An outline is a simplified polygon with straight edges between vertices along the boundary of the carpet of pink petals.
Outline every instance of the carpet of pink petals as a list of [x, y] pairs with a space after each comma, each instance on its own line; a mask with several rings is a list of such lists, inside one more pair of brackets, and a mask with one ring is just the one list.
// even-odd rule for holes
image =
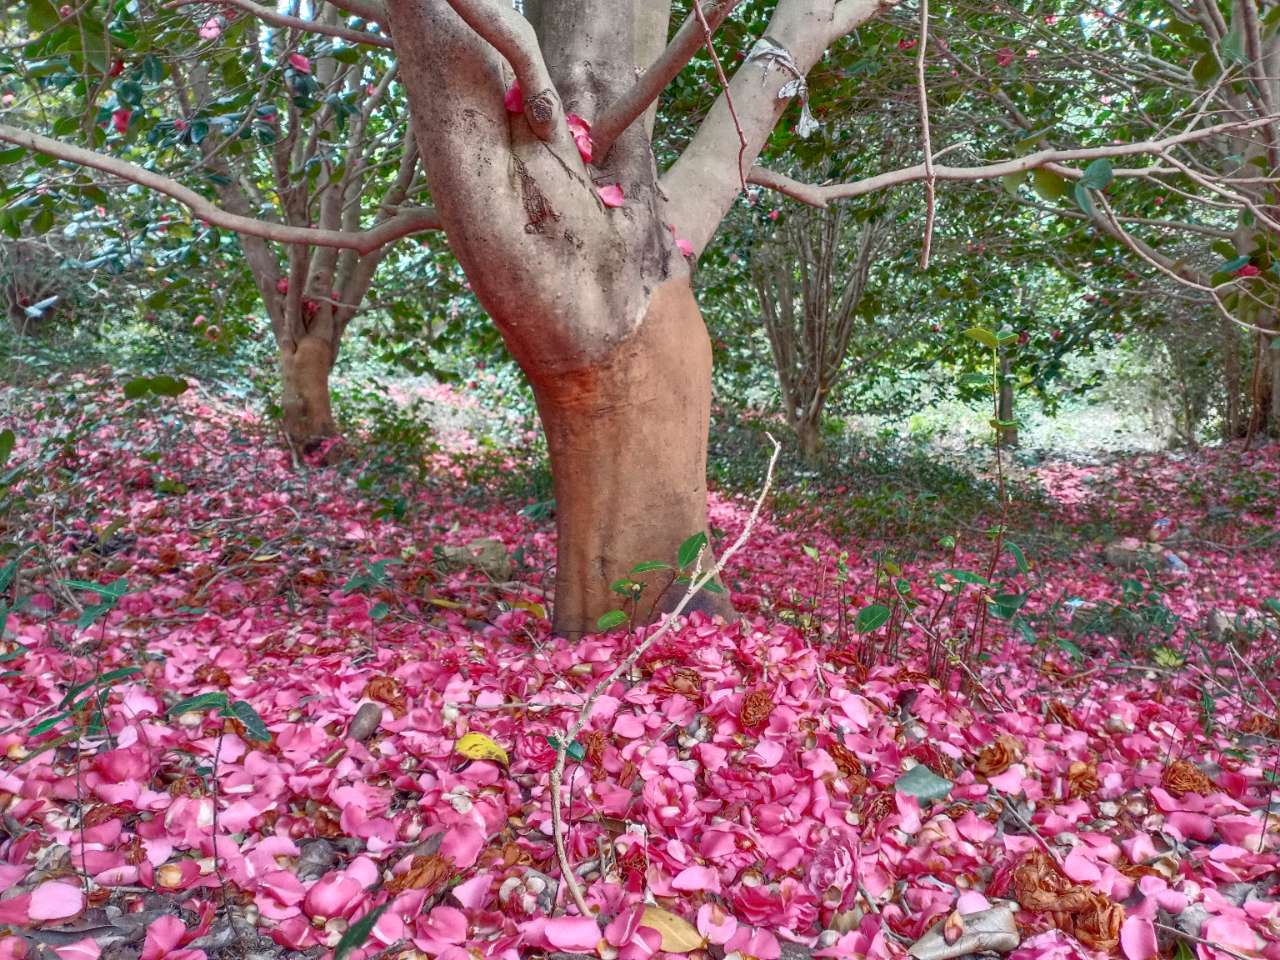
[[[898, 958], [932, 927], [1029, 895], [1019, 869], [1050, 850], [1058, 889], [1086, 889], [1097, 917], [1019, 907], [1016, 958], [1280, 957], [1280, 792], [1274, 631], [1233, 653], [1202, 635], [1181, 667], [1160, 666], [1119, 638], [1080, 639], [1087, 661], [989, 625], [985, 656], [941, 686], [924, 672], [925, 628], [908, 621], [891, 656], [863, 668], [856, 640], [836, 633], [838, 603], [858, 609], [878, 598], [868, 546], [762, 520], [726, 578], [745, 617], [733, 626], [693, 616], [653, 646], [633, 676], [602, 691], [567, 776], [568, 851], [597, 920], [577, 917], [553, 857], [548, 788], [553, 745], [597, 684], [640, 640], [623, 630], [573, 643], [551, 636], [546, 617], [555, 534], [487, 491], [465, 488], [457, 461], [436, 457], [403, 519], [373, 516], [378, 504], [357, 488], [358, 465], [295, 467], [275, 445], [234, 441], [247, 420], [186, 395], [178, 431], [118, 415], [38, 469], [73, 477], [33, 499], [24, 545], [23, 607], [7, 619], [0, 706], [0, 957], [180, 959], [237, 955], [213, 934], [231, 913], [280, 956], [328, 956], [350, 924], [384, 905], [370, 936], [351, 957], [515, 958], [555, 951], [633, 960], [662, 955], [660, 933], [640, 920], [647, 903], [687, 919], [712, 955]], [[1223, 467], [1213, 452], [1175, 462], [1157, 456], [1129, 468], [1045, 468], [1041, 479], [1058, 507], [1038, 522], [1068, 526], [1106, 507], [1119, 530], [1139, 536], [1158, 512], [1194, 529], [1204, 505], [1177, 502], [1180, 479]], [[1189, 575], [1166, 579], [1166, 604], [1198, 635], [1210, 609], [1255, 610], [1280, 592], [1279, 550], [1235, 551], [1186, 547]], [[1084, 541], [1070, 558], [1030, 558], [1047, 598], [1116, 599], [1123, 576], [1100, 565], [1097, 543]], [[510, 582], [495, 584], [473, 568], [444, 573], [432, 548], [497, 538], [522, 559]], [[73, 686], [128, 666], [141, 671], [103, 688], [106, 729], [86, 736], [73, 716], [33, 735]], [[987, 542], [979, 535], [969, 547], [904, 572], [929, 616], [942, 600], [930, 567], [987, 568]], [[174, 702], [213, 690], [249, 704], [271, 732], [268, 744], [213, 710], [172, 715]], [[98, 598], [54, 583], [55, 577], [107, 584], [124, 576], [130, 590], [104, 619], [77, 630], [77, 609]], [[924, 803], [894, 785], [920, 763], [954, 783], [945, 799]], [[13, 464], [34, 456], [58, 425], [29, 406]], [[483, 732], [507, 752], [510, 764], [460, 757], [454, 746], [467, 732]], [[963, 636], [978, 602], [967, 595], [932, 622], [935, 634]], [[712, 525], [735, 537], [750, 504], [716, 497]], [[357, 710], [372, 702], [383, 718], [365, 742], [346, 735]], [[388, 558], [386, 583], [344, 593], [351, 577]], [[837, 593], [827, 558], [848, 551], [850, 580]], [[1276, 477], [1275, 446], [1246, 460]], [[119, 550], [84, 549], [109, 524]], [[119, 932], [130, 914], [148, 917], [132, 938]], [[156, 475], [182, 483], [179, 492], [157, 493]]]

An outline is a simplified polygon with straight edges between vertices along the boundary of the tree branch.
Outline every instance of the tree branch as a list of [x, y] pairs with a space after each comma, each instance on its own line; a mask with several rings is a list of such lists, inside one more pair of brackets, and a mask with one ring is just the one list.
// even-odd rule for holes
[[[1045, 149], [1020, 157], [978, 166], [934, 166], [932, 172], [935, 180], [964, 181], [988, 179], [1045, 167], [1068, 179], [1080, 179], [1084, 171], [1062, 165], [1105, 158], [1150, 154], [1165, 155], [1171, 147], [1210, 138], [1221, 134], [1255, 128], [1276, 121], [1276, 117], [1264, 117], [1243, 121], [1235, 121], [1184, 132], [1164, 139], [1098, 147], [1057, 150]], [[926, 164], [921, 163], [848, 183], [824, 185], [806, 184], [782, 174], [757, 166], [753, 168], [748, 178], [751, 183], [775, 190], [809, 205], [822, 207], [831, 201], [850, 198], [892, 187], [927, 179]], [[1150, 171], [1139, 168], [1130, 170], [1113, 170], [1115, 176], [1148, 176]]]
[[[600, 159], [605, 157], [616, 140], [648, 107], [693, 58], [705, 43], [705, 36], [695, 11], [691, 13], [663, 52], [637, 80], [634, 85], [593, 122], [592, 141]], [[703, 11], [710, 30], [714, 32], [728, 17], [740, 0], [719, 0], [704, 6]]]
[[4, 124], [0, 124], [0, 139], [45, 155], [97, 170], [166, 195], [186, 206], [198, 217], [215, 226], [267, 240], [291, 244], [303, 244], [352, 249], [367, 255], [398, 238], [442, 226], [434, 208], [422, 207], [404, 210], [369, 230], [352, 233], [340, 230], [328, 230], [274, 223], [231, 213], [217, 206], [199, 194], [170, 178], [127, 162]]
[[561, 113], [559, 95], [551, 79], [541, 53], [533, 27], [524, 17], [509, 6], [490, 0], [446, 0], [455, 12], [471, 29], [501, 54], [512, 67], [524, 98], [526, 120], [534, 134], [541, 140], [546, 141], [552, 138]]
[[354, 16], [381, 24], [386, 27], [388, 15], [381, 0], [325, 0], [328, 4]]
[[[337, 37], [357, 43], [388, 48], [394, 47], [390, 39], [365, 31], [337, 24], [331, 24], [288, 15], [249, 0], [219, 0], [224, 4], [242, 9], [265, 23], [310, 33]], [[172, 0], [164, 6], [171, 9], [206, 2], [206, 0]]]

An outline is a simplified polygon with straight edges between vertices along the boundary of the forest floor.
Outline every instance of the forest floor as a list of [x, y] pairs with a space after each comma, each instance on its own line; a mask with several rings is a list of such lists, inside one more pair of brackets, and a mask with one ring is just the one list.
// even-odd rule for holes
[[[730, 626], [693, 617], [663, 635], [621, 681], [597, 687], [647, 633], [624, 628], [571, 645], [548, 631], [555, 525], [531, 464], [459, 438], [412, 459], [355, 439], [335, 465], [295, 460], [243, 406], [201, 390], [122, 402], [119, 383], [78, 374], [36, 391], [0, 392], [0, 421], [17, 439], [0, 472], [0, 594], [6, 622], [0, 644], [0, 958], [272, 958], [286, 956], [517, 958], [545, 952], [627, 960], [655, 955], [781, 957], [949, 957], [991, 950], [1022, 960], [1098, 956], [1280, 959], [1280, 487], [1280, 446], [1144, 456], [1091, 466], [1049, 462], [1020, 478], [1004, 511], [991, 483], [887, 460], [781, 471], [769, 506], [725, 576], [743, 620]], [[743, 530], [762, 462], [759, 430], [749, 425], [714, 436], [712, 524], [719, 544]], [[549, 778], [559, 737], [592, 696], [588, 727], [570, 747], [565, 796], [567, 854], [597, 920], [578, 916], [553, 851]]]

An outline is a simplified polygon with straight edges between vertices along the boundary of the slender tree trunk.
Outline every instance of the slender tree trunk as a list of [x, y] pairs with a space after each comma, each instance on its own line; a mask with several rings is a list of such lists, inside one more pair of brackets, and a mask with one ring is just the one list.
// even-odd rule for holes
[[[611, 609], [628, 608], [627, 600], [610, 589], [610, 584], [631, 574], [636, 563], [658, 561], [674, 564], [680, 543], [707, 528], [706, 457], [709, 424], [711, 361], [710, 343], [687, 279], [677, 278], [657, 287], [639, 329], [602, 361], [564, 372], [528, 370], [548, 442], [557, 506], [558, 557], [554, 630], [571, 638], [596, 629], [597, 618]], [[668, 571], [633, 576], [647, 585], [639, 603], [639, 619], [645, 620], [671, 577]], [[703, 592], [692, 608], [731, 615], [726, 595]], [[676, 583], [666, 590], [656, 610], [668, 609], [681, 599], [685, 588]]]
[[806, 411], [804, 416], [794, 421], [792, 426], [798, 440], [801, 456], [807, 463], [812, 464], [817, 460], [821, 447], [820, 421], [821, 417], [820, 408]]
[[1223, 419], [1223, 440], [1241, 439], [1247, 431], [1247, 423], [1242, 411], [1242, 394], [1240, 352], [1239, 338], [1236, 326], [1224, 317], [1220, 321], [1223, 385], [1224, 414]]
[[[1009, 358], [1005, 357], [1000, 360], [1000, 377], [997, 407], [997, 420], [1009, 422], [1014, 422], [1014, 394], [1013, 385], [1010, 378], [1010, 363]], [[999, 439], [1001, 447], [1010, 448], [1018, 446], [1018, 433], [1017, 426], [999, 427]]]
[[335, 352], [328, 341], [316, 336], [303, 336], [291, 351], [287, 345], [281, 345], [280, 360], [282, 391], [282, 417], [284, 429], [291, 443], [299, 450], [304, 450], [324, 439], [339, 434], [330, 403], [329, 377]]

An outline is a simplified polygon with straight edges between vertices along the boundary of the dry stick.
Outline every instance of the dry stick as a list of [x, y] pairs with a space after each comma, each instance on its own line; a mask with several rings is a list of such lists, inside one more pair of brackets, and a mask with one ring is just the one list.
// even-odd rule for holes
[[706, 47], [713, 64], [724, 94], [727, 107], [734, 124], [740, 144], [737, 165], [742, 191], [747, 192], [747, 174], [742, 165], [747, 146], [745, 134], [737, 115], [730, 90], [729, 83], [719, 58], [714, 49], [712, 30], [703, 12], [700, 0], [693, 0], [693, 10], [703, 31]]
[[920, 121], [924, 168], [924, 181], [926, 205], [926, 221], [920, 261], [920, 270], [927, 270], [929, 266], [936, 210], [935, 190], [928, 97], [925, 75], [925, 66], [928, 37], [928, 0], [920, 0], [920, 31], [916, 63], [916, 72], [920, 111]]
[[[582, 916], [591, 917], [580, 885], [570, 863], [566, 852], [560, 793], [568, 749], [585, 726], [595, 702], [616, 681], [627, 674], [642, 655], [660, 638], [670, 632], [677, 619], [699, 591], [722, 571], [727, 563], [744, 545], [752, 532], [772, 483], [774, 469], [780, 453], [780, 443], [770, 434], [766, 434], [774, 445], [763, 485], [742, 532], [716, 563], [700, 576], [694, 577], [681, 601], [665, 618], [657, 630], [651, 634], [601, 682], [597, 684], [579, 711], [577, 718], [563, 734], [556, 745], [557, 758], [550, 775], [553, 839], [561, 876]], [[701, 554], [697, 565], [700, 569]]]

